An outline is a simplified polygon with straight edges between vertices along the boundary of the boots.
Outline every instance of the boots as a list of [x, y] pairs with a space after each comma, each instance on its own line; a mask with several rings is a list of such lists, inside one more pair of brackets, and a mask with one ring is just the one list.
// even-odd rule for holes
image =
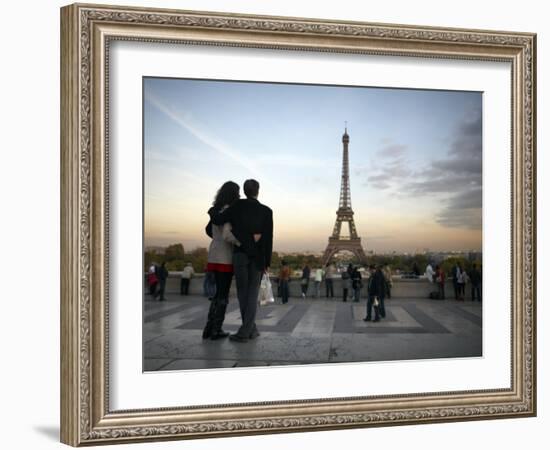
[[213, 299], [210, 304], [210, 305], [207, 318], [207, 322], [203, 331], [202, 338], [205, 339], [209, 339], [211, 336], [213, 327], [214, 317], [215, 316], [217, 299]]
[[228, 302], [228, 299], [214, 299], [212, 303], [216, 302], [216, 306], [214, 310], [210, 335], [210, 340], [215, 340], [227, 337], [230, 334], [222, 330], [223, 322], [225, 318], [225, 315]]

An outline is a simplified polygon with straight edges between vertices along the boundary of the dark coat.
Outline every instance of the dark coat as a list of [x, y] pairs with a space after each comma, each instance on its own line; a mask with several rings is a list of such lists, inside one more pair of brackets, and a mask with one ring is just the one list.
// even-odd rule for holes
[[368, 284], [368, 294], [374, 296], [378, 296], [379, 298], [383, 297], [385, 290], [385, 283], [384, 276], [381, 270], [378, 269], [370, 276]]
[[352, 283], [352, 288], [355, 289], [361, 289], [362, 287], [362, 278], [361, 274], [358, 270], [354, 270], [351, 275]]
[[481, 283], [481, 272], [476, 268], [470, 271], [469, 277], [472, 284], [473, 285], [475, 286], [479, 286]]
[[162, 266], [157, 266], [155, 269], [155, 271], [160, 282], [161, 281], [165, 281], [168, 277], [169, 273], [167, 269], [161, 265]]
[[[271, 261], [273, 240], [273, 221], [272, 210], [255, 199], [246, 198], [237, 200], [233, 205], [221, 212], [209, 211], [212, 223], [216, 225], [222, 225], [227, 222], [231, 223], [233, 236], [242, 244], [234, 247], [234, 252], [243, 252], [256, 263], [258, 269], [263, 270], [271, 265]], [[254, 240], [253, 234], [262, 234], [261, 238], [257, 243]]]

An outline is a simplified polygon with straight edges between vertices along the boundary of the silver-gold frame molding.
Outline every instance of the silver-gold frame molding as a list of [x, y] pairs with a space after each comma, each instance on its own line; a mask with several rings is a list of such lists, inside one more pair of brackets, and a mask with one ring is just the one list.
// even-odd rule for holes
[[[527, 33], [442, 28], [216, 13], [75, 4], [61, 10], [61, 441], [74, 446], [157, 440], [304, 431], [529, 416], [536, 415], [536, 180], [535, 161], [536, 35]], [[150, 410], [113, 411], [109, 408], [108, 363], [108, 210], [108, 172], [109, 148], [108, 81], [109, 45], [114, 40], [128, 40], [329, 52], [502, 61], [511, 63], [512, 79], [511, 150], [503, 149], [503, 157], [512, 157], [511, 187], [512, 203], [511, 243], [512, 247], [511, 322], [511, 386], [506, 389], [331, 399], [319, 399]]]

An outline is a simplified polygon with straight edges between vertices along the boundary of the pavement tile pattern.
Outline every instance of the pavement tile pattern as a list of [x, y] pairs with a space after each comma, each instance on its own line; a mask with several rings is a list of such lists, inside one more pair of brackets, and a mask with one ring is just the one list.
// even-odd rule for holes
[[[153, 301], [146, 295], [143, 311], [143, 371], [206, 369], [276, 365], [286, 365], [470, 357], [482, 357], [482, 304], [475, 302], [437, 301], [425, 299], [386, 299], [386, 318], [377, 323], [362, 321], [366, 314], [366, 302], [343, 302], [339, 299], [311, 299], [291, 298], [288, 304], [277, 303], [259, 307], [256, 322], [261, 336], [246, 343], [236, 343], [227, 339], [213, 341], [201, 339], [210, 302], [205, 297], [172, 295], [164, 302]], [[230, 332], [236, 332], [241, 322], [237, 299], [230, 298], [223, 329]]]

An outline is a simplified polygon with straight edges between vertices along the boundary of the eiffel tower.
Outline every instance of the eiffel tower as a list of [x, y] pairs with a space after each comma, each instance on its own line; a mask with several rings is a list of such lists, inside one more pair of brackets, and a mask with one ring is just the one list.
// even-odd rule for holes
[[[343, 250], [352, 252], [358, 258], [360, 262], [366, 263], [366, 255], [362, 246], [360, 237], [358, 236], [353, 217], [354, 213], [351, 206], [351, 199], [349, 177], [349, 162], [348, 151], [349, 137], [346, 126], [342, 139], [343, 145], [343, 158], [341, 187], [339, 203], [339, 207], [336, 213], [337, 216], [332, 235], [329, 237], [328, 244], [324, 253], [323, 258], [324, 264], [328, 263], [333, 256], [338, 252]], [[348, 225], [349, 229], [349, 236], [341, 236], [342, 226], [345, 221]]]

